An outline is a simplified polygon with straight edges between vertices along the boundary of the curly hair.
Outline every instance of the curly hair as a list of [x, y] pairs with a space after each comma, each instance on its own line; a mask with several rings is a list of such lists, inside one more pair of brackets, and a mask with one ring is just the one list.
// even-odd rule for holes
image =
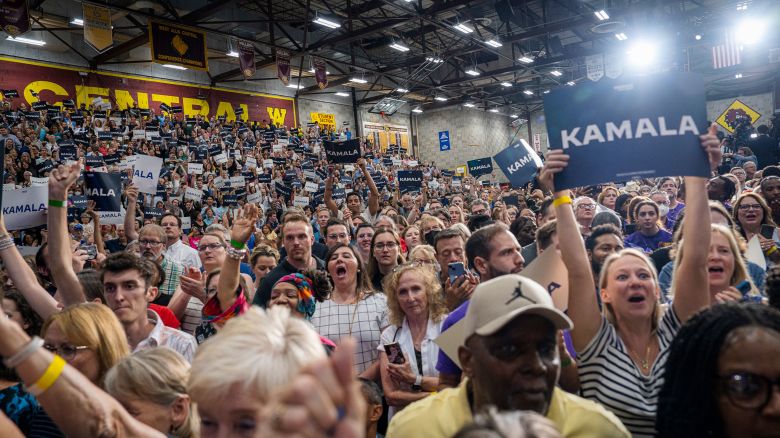
[[425, 287], [428, 311], [429, 318], [436, 322], [440, 321], [444, 318], [448, 311], [443, 299], [442, 287], [434, 271], [425, 267], [412, 264], [406, 264], [396, 268], [393, 272], [386, 276], [383, 281], [383, 289], [387, 296], [388, 318], [390, 323], [398, 327], [402, 326], [405, 316], [398, 300], [398, 286], [401, 278], [405, 273], [410, 273], [416, 278], [421, 279]]
[[700, 436], [717, 438], [725, 437], [723, 423], [716, 402], [716, 381], [718, 373], [718, 361], [722, 348], [732, 333], [743, 327], [753, 326], [780, 332], [780, 311], [763, 305], [728, 303], [710, 307], [696, 314], [682, 326], [672, 342], [670, 347], [664, 375], [664, 383], [660, 391], [656, 426], [659, 437], [670, 438]]

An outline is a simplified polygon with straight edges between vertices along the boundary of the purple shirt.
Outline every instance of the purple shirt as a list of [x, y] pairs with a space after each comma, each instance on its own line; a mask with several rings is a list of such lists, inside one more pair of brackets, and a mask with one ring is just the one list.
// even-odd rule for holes
[[[443, 349], [440, 348], [436, 368], [439, 373], [444, 373], [454, 375], [461, 375], [461, 370], [456, 363], [447, 356]], [[450, 327], [465, 317], [470, 301], [471, 300], [467, 300], [449, 314], [442, 325], [441, 332], [445, 332]]]
[[625, 238], [625, 245], [640, 249], [648, 254], [654, 251], [665, 244], [671, 243], [672, 239], [672, 234], [662, 229], [654, 235], [650, 236], [646, 236], [637, 231], [631, 234]]

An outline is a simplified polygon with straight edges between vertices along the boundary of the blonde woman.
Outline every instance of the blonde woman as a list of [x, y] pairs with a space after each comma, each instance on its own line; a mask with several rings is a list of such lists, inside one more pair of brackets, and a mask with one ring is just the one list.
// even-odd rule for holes
[[189, 438], [197, 436], [198, 420], [186, 388], [190, 368], [190, 364], [178, 353], [168, 348], [155, 348], [140, 351], [122, 360], [107, 373], [105, 383], [105, 390], [121, 403], [133, 417], [161, 432], [180, 438]]
[[440, 268], [436, 259], [435, 249], [429, 245], [419, 245], [409, 252], [409, 261], [418, 265], [431, 267], [438, 273]]
[[[441, 326], [448, 311], [443, 301], [441, 286], [435, 273], [431, 270], [422, 266], [404, 265], [387, 277], [384, 282], [384, 288], [388, 296], [388, 305], [390, 326], [382, 332], [381, 341], [378, 347], [380, 358], [380, 372], [385, 396], [390, 407], [389, 418], [409, 404], [425, 397], [436, 390], [439, 381], [436, 367], [439, 351], [438, 345], [433, 342], [441, 332]], [[398, 344], [401, 354], [395, 355], [392, 361], [388, 356], [384, 345]]]

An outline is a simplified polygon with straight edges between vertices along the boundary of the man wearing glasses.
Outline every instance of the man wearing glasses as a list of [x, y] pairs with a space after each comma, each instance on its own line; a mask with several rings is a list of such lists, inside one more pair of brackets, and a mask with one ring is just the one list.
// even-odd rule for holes
[[325, 242], [328, 248], [329, 249], [333, 248], [336, 244], [341, 243], [349, 245], [351, 241], [351, 234], [350, 229], [343, 220], [335, 219], [330, 219], [323, 230], [325, 238]]
[[139, 233], [139, 248], [141, 256], [159, 265], [162, 269], [164, 273], [164, 280], [159, 287], [159, 293], [153, 302], [158, 305], [167, 306], [180, 284], [180, 278], [184, 271], [184, 266], [165, 257], [164, 254], [166, 240], [166, 234], [163, 228], [154, 224], [150, 224], [142, 227]]

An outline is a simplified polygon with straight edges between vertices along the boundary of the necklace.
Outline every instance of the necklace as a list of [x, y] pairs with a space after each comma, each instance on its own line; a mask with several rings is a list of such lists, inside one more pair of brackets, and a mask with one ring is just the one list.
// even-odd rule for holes
[[355, 308], [353, 310], [349, 327], [349, 333], [348, 331], [350, 338], [352, 335], [352, 330], [356, 315], [362, 296], [362, 292], [360, 292], [357, 297], [354, 304], [355, 304]]
[[650, 364], [649, 360], [652, 344], [653, 342], [651, 338], [647, 346], [646, 353], [644, 358], [639, 357], [639, 355], [635, 352], [626, 344], [626, 346], [629, 351], [630, 355], [633, 355], [639, 362], [639, 366], [645, 374], [648, 370], [649, 372]]

